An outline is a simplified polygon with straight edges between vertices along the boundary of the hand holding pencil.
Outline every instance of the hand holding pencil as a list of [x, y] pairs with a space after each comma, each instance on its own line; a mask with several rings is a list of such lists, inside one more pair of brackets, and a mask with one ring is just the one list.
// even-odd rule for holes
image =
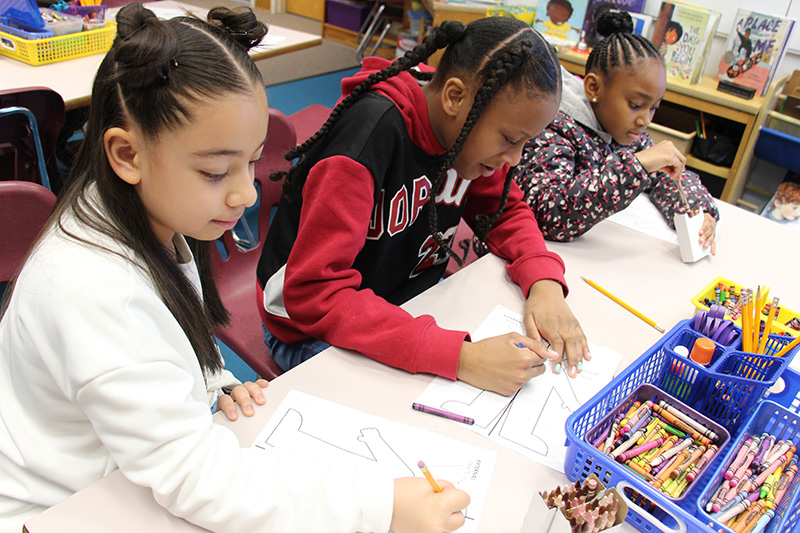
[[402, 478], [394, 480], [394, 509], [390, 529], [393, 533], [454, 531], [465, 524], [465, 516], [462, 511], [470, 502], [470, 496], [447, 481], [435, 480], [422, 461], [419, 461], [427, 473], [424, 477]]

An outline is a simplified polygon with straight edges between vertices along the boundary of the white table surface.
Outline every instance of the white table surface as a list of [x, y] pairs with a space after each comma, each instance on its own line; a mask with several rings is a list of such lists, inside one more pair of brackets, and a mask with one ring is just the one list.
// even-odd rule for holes
[[[797, 232], [720, 201], [724, 232], [718, 237], [718, 255], [692, 264], [681, 263], [677, 246], [605, 221], [573, 243], [548, 245], [565, 259], [570, 290], [568, 301], [591, 342], [615, 349], [623, 355], [619, 371], [662, 337], [658, 332], [580, 280], [582, 275], [595, 281], [668, 328], [695, 313], [690, 299], [719, 275], [749, 286], [768, 284], [789, 308], [800, 308], [800, 286], [797, 282], [798, 252], [787, 244], [797, 242]], [[299, 390], [357, 409], [497, 451], [498, 457], [479, 528], [481, 532], [519, 532], [533, 494], [568, 482], [565, 476], [503, 447], [462, 425], [411, 410], [411, 404], [432, 380], [432, 375], [413, 375], [378, 363], [353, 352], [331, 348], [273, 381], [266, 390], [268, 402], [251, 418], [230, 423], [217, 413], [214, 420], [234, 430], [243, 446], [249, 446], [289, 389]], [[26, 523], [29, 532], [79, 532], [200, 531], [197, 527], [174, 517], [154, 502], [149, 490], [129, 483], [118, 471], [97, 482]], [[441, 326], [473, 331], [498, 303], [521, 313], [524, 299], [518, 287], [510, 282], [500, 259], [488, 255], [402, 306], [414, 315], [431, 314]], [[626, 522], [621, 528], [622, 533], [637, 531]]]
[[[0, 90], [15, 89], [25, 87], [48, 87], [58, 92], [64, 98], [66, 110], [88, 105], [90, 100], [92, 83], [97, 70], [105, 54], [101, 53], [92, 55], [38, 66], [34, 66], [0, 55]], [[321, 36], [294, 30], [270, 24], [265, 42], [270, 43], [276, 41], [275, 44], [261, 45], [250, 50], [251, 58], [258, 60], [321, 44], [322, 40]], [[185, 9], [203, 16], [207, 10], [184, 3], [168, 0], [145, 3], [146, 6], [169, 13], [181, 11]], [[112, 19], [118, 8], [108, 10], [108, 18]]]

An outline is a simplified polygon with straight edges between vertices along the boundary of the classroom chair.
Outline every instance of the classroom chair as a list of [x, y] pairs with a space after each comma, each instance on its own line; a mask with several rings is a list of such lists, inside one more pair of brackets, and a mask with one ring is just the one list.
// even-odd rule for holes
[[328, 118], [332, 110], [331, 108], [320, 104], [312, 104], [288, 116], [295, 129], [298, 145], [303, 143], [319, 130]]
[[60, 190], [61, 180], [56, 153], [58, 138], [65, 120], [65, 108], [63, 100], [59, 94], [51, 89], [42, 87], [0, 90], [0, 180], [18, 180], [29, 181], [45, 185], [56, 193]]
[[38, 184], [24, 181], [0, 181], [0, 251], [0, 284], [8, 282], [16, 273], [33, 245], [51, 213], [57, 197], [49, 190]]
[[261, 377], [272, 380], [283, 372], [271, 357], [263, 339], [262, 323], [259, 311], [261, 304], [261, 291], [257, 283], [256, 269], [269, 227], [273, 209], [277, 207], [282, 191], [282, 181], [273, 181], [268, 178], [273, 171], [290, 169], [290, 164], [283, 156], [284, 152], [296, 146], [296, 135], [291, 122], [285, 114], [275, 109], [269, 109], [268, 141], [263, 150], [261, 162], [256, 163], [255, 179], [260, 189], [260, 199], [258, 205], [257, 241], [249, 248], [245, 249], [236, 242], [233, 231], [226, 231], [220, 239], [228, 257], [223, 258], [215, 242], [211, 244], [212, 271], [223, 303], [232, 316], [229, 325], [216, 331], [216, 336], [233, 351]]

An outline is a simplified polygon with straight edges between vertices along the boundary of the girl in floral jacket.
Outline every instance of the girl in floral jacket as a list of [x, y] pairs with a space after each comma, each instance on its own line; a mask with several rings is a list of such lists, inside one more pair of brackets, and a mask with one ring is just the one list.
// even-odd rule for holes
[[674, 214], [683, 209], [678, 183], [680, 182], [691, 207], [700, 209], [706, 214], [698, 239], [715, 254], [715, 229], [718, 213], [713, 199], [695, 174], [685, 169], [685, 158], [669, 140], [655, 145], [645, 130], [666, 91], [665, 67], [657, 49], [647, 40], [631, 32], [633, 27], [630, 16], [623, 12], [606, 13], [598, 23], [598, 31], [606, 37], [594, 48], [587, 61], [584, 82], [563, 70], [562, 102], [554, 120], [540, 135], [527, 143], [515, 177], [538, 221], [545, 238], [556, 241], [571, 241], [586, 232], [599, 222], [628, 206], [642, 192], [646, 192], [672, 228]]

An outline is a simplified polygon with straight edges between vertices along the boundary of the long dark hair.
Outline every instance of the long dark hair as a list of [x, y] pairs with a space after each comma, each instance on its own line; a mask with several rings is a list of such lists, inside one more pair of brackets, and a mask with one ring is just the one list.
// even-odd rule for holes
[[[306, 153], [322, 139], [348, 107], [377, 83], [407, 71], [421, 79], [428, 79], [434, 87], [443, 86], [446, 80], [456, 76], [468, 79], [478, 88], [473, 105], [455, 143], [448, 151], [432, 182], [432, 192], [429, 196], [429, 228], [436, 243], [461, 264], [464, 258], [458, 256], [444, 240], [438, 228], [435, 198], [445, 182], [448, 171], [452, 166], [470, 132], [495, 94], [507, 85], [523, 90], [526, 95], [533, 97], [558, 94], [561, 84], [559, 64], [555, 50], [534, 30], [523, 22], [511, 17], [489, 17], [476, 20], [465, 26], [461, 22], [447, 21], [432, 29], [421, 43], [384, 69], [369, 76], [335, 107], [325, 124], [307, 141], [286, 153], [286, 160], [299, 158], [298, 162], [286, 175], [283, 192], [290, 199], [294, 197], [292, 178], [307, 167]], [[483, 239], [505, 208], [512, 179], [512, 170], [507, 175], [502, 198], [497, 212], [490, 216], [481, 214], [476, 220], [478, 235]], [[411, 69], [425, 61], [435, 52], [446, 47], [434, 76]], [[274, 173], [272, 179], [280, 179], [284, 173]]]
[[[254, 86], [263, 87], [262, 76], [246, 52], [268, 32], [266, 25], [258, 21], [250, 8], [214, 8], [208, 12], [208, 22], [189, 16], [161, 20], [138, 2], [122, 7], [116, 17], [118, 31], [114, 43], [99, 67], [92, 89], [92, 100], [84, 139], [66, 186], [59, 197], [46, 229], [56, 225], [69, 236], [90, 246], [103, 247], [69, 232], [62, 224], [61, 217], [67, 211], [72, 212], [79, 224], [108, 236], [134, 252], [134, 262], [149, 274], [158, 293], [189, 339], [202, 369], [207, 372], [220, 369], [222, 365], [213, 336], [213, 328], [227, 322], [229, 317], [211, 276], [208, 244], [187, 239], [194, 253], [204, 293], [200, 297], [171, 254], [154, 234], [144, 205], [134, 187], [119, 178], [108, 163], [104, 148], [103, 135], [109, 128], [135, 125], [150, 141], [192, 120], [192, 105], [199, 101], [232, 93], [249, 93]], [[96, 188], [99, 203], [91, 199], [88, 193], [91, 184]]]

